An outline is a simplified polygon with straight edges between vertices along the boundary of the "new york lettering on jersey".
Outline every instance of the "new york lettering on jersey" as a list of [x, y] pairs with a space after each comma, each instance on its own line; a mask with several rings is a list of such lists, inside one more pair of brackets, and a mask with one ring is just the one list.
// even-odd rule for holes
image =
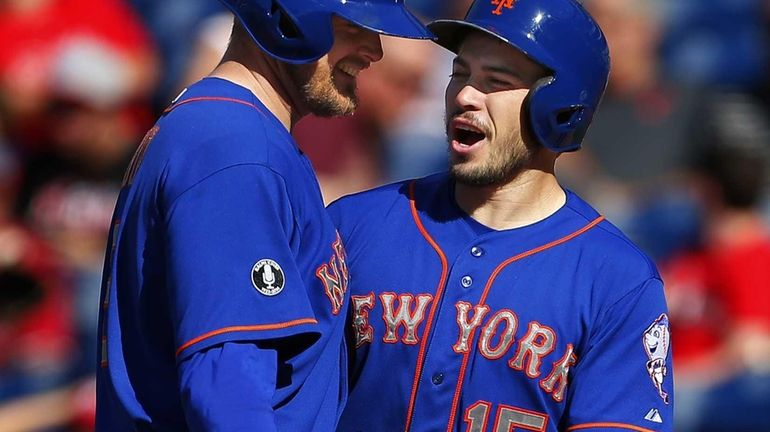
[[[616, 229], [574, 194], [569, 194], [567, 205], [549, 218], [521, 229], [496, 232], [463, 215], [450, 198], [453, 183], [444, 176], [438, 175], [410, 183], [395, 184], [340, 200], [330, 208], [348, 249], [353, 335], [352, 391], [339, 430], [383, 431], [406, 430], [488, 431], [525, 430], [552, 431], [611, 426], [655, 430], [672, 419], [659, 417], [668, 402], [662, 394], [671, 391], [670, 360], [667, 339], [657, 346], [656, 363], [652, 359], [652, 328], [661, 335], [668, 327], [658, 319], [666, 312], [661, 283], [652, 265]], [[400, 218], [401, 224], [384, 224], [381, 218]], [[625, 245], [609, 256], [604, 251], [619, 244]], [[632, 341], [617, 341], [629, 333], [638, 336]], [[379, 395], [375, 410], [367, 407], [372, 405], [371, 394]]]

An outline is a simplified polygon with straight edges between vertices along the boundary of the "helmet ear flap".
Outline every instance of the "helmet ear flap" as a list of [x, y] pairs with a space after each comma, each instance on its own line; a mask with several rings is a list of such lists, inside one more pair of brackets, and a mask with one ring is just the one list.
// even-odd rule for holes
[[576, 129], [585, 119], [585, 114], [586, 108], [580, 104], [576, 106], [567, 107], [556, 111], [552, 117], [554, 128], [564, 131]]
[[294, 22], [283, 9], [277, 1], [273, 0], [271, 6], [270, 11], [268, 15], [274, 24], [274, 28], [276, 28], [282, 37], [289, 40], [301, 37], [301, 33]]
[[532, 133], [538, 143], [552, 151], [559, 152], [564, 151], [554, 144], [554, 133], [555, 129], [551, 109], [549, 95], [553, 93], [553, 88], [555, 81], [555, 77], [551, 74], [538, 80], [532, 87], [529, 92], [525, 101], [525, 105]]
[[562, 98], [559, 80], [553, 77], [549, 77], [538, 82], [528, 95], [528, 106], [530, 122], [535, 136], [540, 144], [555, 152], [566, 152], [578, 150], [581, 146], [582, 139], [586, 133], [593, 116], [593, 110], [585, 104], [571, 104]]
[[307, 63], [318, 59], [328, 52], [333, 43], [333, 36], [330, 11], [320, 10], [304, 11], [298, 14], [293, 13], [290, 7], [278, 0], [228, 0], [224, 3], [229, 7], [255, 42], [266, 52], [278, 59], [290, 63]]

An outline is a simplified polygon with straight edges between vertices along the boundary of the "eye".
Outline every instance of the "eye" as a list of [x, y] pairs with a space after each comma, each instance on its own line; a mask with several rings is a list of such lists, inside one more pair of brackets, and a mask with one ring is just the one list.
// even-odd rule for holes
[[505, 79], [490, 77], [487, 81], [487, 85], [491, 88], [497, 90], [508, 90], [522, 88], [515, 83]]

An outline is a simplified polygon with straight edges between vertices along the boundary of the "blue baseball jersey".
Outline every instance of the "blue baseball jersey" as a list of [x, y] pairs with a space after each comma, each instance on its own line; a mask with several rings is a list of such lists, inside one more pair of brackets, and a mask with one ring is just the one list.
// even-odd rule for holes
[[671, 431], [672, 417], [672, 371], [667, 311], [661, 279], [653, 263], [618, 230], [576, 195], [568, 191], [566, 204], [550, 217], [522, 228], [496, 231], [480, 224], [461, 211], [454, 198], [453, 181], [444, 173], [397, 184], [342, 198], [329, 207], [347, 249], [353, 319], [352, 323], [351, 392], [340, 422], [339, 431], [459, 431], [468, 432], [606, 430]]
[[100, 319], [101, 349], [97, 381], [97, 431], [271, 430], [334, 431], [347, 391], [346, 349], [343, 336], [348, 305], [345, 254], [339, 236], [326, 211], [312, 167], [283, 126], [249, 90], [222, 79], [207, 78], [187, 89], [145, 137], [128, 169], [114, 215], [105, 265]]

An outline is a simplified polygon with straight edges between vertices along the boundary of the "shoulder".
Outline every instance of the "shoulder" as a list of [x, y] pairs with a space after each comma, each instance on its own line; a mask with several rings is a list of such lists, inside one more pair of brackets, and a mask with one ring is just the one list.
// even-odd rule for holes
[[335, 201], [329, 205], [328, 209], [334, 220], [338, 225], [349, 225], [353, 223], [373, 223], [377, 220], [385, 219], [394, 211], [402, 212], [410, 208], [410, 203], [420, 196], [432, 194], [446, 184], [446, 174], [435, 174], [422, 178], [405, 180], [389, 184], [365, 191], [345, 196]]
[[251, 93], [240, 87], [222, 80], [211, 82], [205, 80], [189, 89], [157, 123], [151, 151], [162, 166], [155, 174], [163, 177], [163, 183], [171, 195], [175, 195], [219, 172], [241, 166], [254, 166], [256, 170], [268, 172], [282, 181], [289, 179], [302, 179], [307, 170], [297, 166], [302, 164], [302, 155], [288, 132], [280, 123]]
[[338, 226], [345, 225], [365, 220], [368, 216], [381, 218], [388, 210], [398, 203], [408, 199], [406, 194], [408, 182], [404, 181], [389, 184], [361, 192], [356, 193], [342, 197], [329, 204], [327, 208], [334, 221]]
[[298, 154], [298, 150], [287, 130], [267, 108], [252, 94], [245, 89], [223, 80], [205, 81], [193, 86], [174, 103], [159, 122], [159, 138], [164, 135], [174, 141], [174, 151], [181, 157], [188, 155], [194, 158], [202, 153], [207, 157], [203, 161], [210, 163], [215, 163], [224, 157], [223, 163], [230, 163], [230, 160], [265, 163], [282, 156]]
[[[594, 226], [577, 236], [573, 244], [579, 251], [582, 257], [582, 265], [592, 274], [598, 286], [622, 286], [630, 288], [646, 286], [652, 280], [660, 281], [661, 277], [653, 260], [631, 240], [614, 224], [600, 216], [598, 212], [578, 196], [568, 191], [568, 209], [573, 212], [575, 218], [582, 218], [586, 224], [597, 221]], [[615, 293], [620, 296], [625, 293]]]

